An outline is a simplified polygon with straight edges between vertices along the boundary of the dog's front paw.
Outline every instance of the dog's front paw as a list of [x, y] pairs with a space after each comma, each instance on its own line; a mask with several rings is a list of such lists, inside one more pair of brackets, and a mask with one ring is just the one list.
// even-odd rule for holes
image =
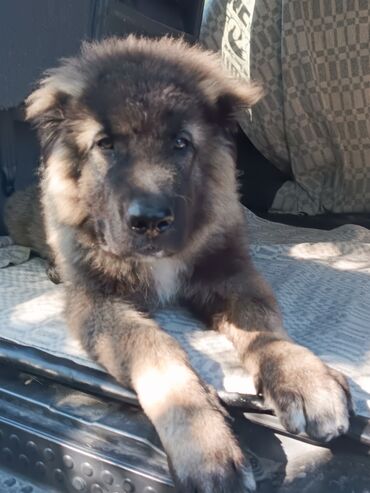
[[186, 475], [180, 478], [174, 473], [176, 488], [176, 492], [181, 493], [254, 493], [256, 486], [253, 473], [249, 465], [245, 465], [237, 464], [231, 460], [216, 469], [209, 470], [205, 463], [199, 464], [197, 468], [192, 470]]
[[[176, 485], [176, 492], [181, 493], [250, 493], [255, 491], [256, 485], [251, 465], [247, 463], [236, 440], [228, 426], [216, 403], [214, 407], [186, 409], [181, 412], [183, 416], [182, 423], [171, 432], [172, 439], [166, 448], [169, 455], [169, 461]], [[167, 433], [171, 430], [167, 427]]]
[[328, 441], [346, 432], [349, 426], [349, 415], [352, 408], [350, 394], [347, 381], [342, 374], [326, 366], [321, 360], [308, 350], [302, 347], [286, 341], [273, 341], [265, 351], [260, 363], [260, 369], [257, 383], [263, 394], [267, 404], [272, 407], [287, 430], [295, 434], [305, 432], [314, 439]]

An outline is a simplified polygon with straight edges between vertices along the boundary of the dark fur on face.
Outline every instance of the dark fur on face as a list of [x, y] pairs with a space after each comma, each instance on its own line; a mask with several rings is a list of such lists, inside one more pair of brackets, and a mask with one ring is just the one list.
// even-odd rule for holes
[[[237, 198], [230, 133], [236, 112], [253, 104], [262, 93], [257, 86], [249, 85], [242, 86], [219, 76], [220, 67], [214, 56], [208, 55], [169, 40], [150, 44], [130, 38], [124, 42], [116, 40], [93, 46], [85, 46], [80, 59], [67, 61], [62, 68], [52, 71], [28, 101], [28, 114], [39, 126], [45, 164], [59, 152], [58, 159], [65, 162], [63, 168], [49, 178], [46, 165], [46, 180], [56, 182], [51, 195], [64, 194], [64, 183], [73, 202], [72, 208], [50, 197], [60, 215], [60, 222], [74, 228], [77, 241], [118, 258], [135, 259], [145, 256], [165, 257], [182, 253], [193, 238], [203, 234], [210, 224], [221, 221], [221, 209], [227, 208], [227, 216], [238, 216]], [[130, 214], [139, 208], [167, 212], [172, 221], [164, 232], [154, 228], [143, 235], [133, 231]], [[183, 53], [179, 64], [178, 54], [182, 49]], [[225, 227], [231, 217], [225, 217]], [[213, 191], [217, 187], [217, 201]]]
[[347, 430], [349, 395], [345, 379], [328, 368], [309, 351], [292, 343], [283, 330], [279, 309], [271, 290], [255, 270], [248, 253], [248, 241], [243, 211], [238, 199], [232, 135], [237, 112], [253, 105], [262, 94], [256, 85], [233, 80], [223, 69], [216, 55], [167, 38], [156, 41], [128, 37], [84, 46], [80, 55], [51, 70], [28, 100], [28, 118], [38, 126], [43, 157], [42, 202], [48, 243], [67, 288], [67, 322], [88, 352], [120, 382], [135, 389], [144, 410], [154, 424], [168, 453], [178, 491], [189, 493], [239, 493], [255, 489], [253, 476], [213, 394], [205, 387], [191, 367], [184, 352], [172, 338], [162, 331], [151, 315], [156, 307], [171, 303], [184, 303], [211, 326], [225, 334], [233, 343], [243, 363], [253, 375], [258, 388], [289, 430], [296, 433], [306, 430], [313, 437], [328, 440]]

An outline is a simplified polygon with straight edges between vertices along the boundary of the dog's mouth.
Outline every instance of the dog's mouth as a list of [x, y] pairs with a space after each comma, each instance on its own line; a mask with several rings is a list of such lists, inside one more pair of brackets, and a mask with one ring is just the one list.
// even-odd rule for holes
[[[129, 249], [122, 248], [122, 244], [111, 241], [102, 235], [98, 239], [99, 248], [105, 252], [114, 256], [124, 258], [138, 258], [141, 260], [157, 258], [165, 258], [174, 255], [174, 252], [164, 248], [154, 242], [149, 242], [145, 244], [139, 246], [137, 245]], [[126, 243], [122, 241], [123, 245]]]
[[150, 261], [153, 259], [161, 259], [171, 257], [175, 254], [173, 252], [169, 252], [162, 249], [159, 250], [155, 248], [147, 248], [140, 250], [136, 250], [129, 252], [119, 252], [117, 249], [109, 247], [107, 244], [100, 243], [100, 248], [104, 251], [116, 257], [125, 258], [139, 259], [141, 261]]
[[142, 248], [135, 251], [135, 256], [145, 260], [145, 258], [151, 259], [154, 258], [161, 258], [170, 257], [175, 254], [174, 253], [174, 252], [164, 249], [159, 246], [155, 244], [150, 244], [146, 245]]
[[138, 257], [144, 260], [147, 259], [151, 260], [152, 258], [160, 259], [172, 257], [177, 254], [175, 253], [177, 252], [163, 250], [159, 250], [157, 251], [148, 253], [146, 252], [142, 252], [137, 254]]

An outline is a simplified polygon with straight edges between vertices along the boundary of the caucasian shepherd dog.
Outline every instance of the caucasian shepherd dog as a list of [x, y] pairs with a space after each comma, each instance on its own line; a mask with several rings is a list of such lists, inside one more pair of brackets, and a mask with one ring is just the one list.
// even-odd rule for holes
[[222, 68], [216, 55], [168, 38], [157, 40], [131, 38], [111, 39], [95, 44], [85, 44], [77, 58], [65, 59], [59, 67], [49, 71], [27, 101], [27, 116], [38, 128], [42, 151], [41, 193], [47, 240], [59, 272], [66, 286], [68, 325], [90, 355], [123, 385], [132, 387], [136, 391], [143, 409], [154, 425], [167, 452], [178, 491], [189, 493], [241, 493], [255, 488], [253, 475], [215, 397], [192, 369], [183, 350], [156, 322], [152, 315], [159, 306], [180, 303], [187, 306], [211, 327], [225, 334], [233, 343], [242, 363], [254, 377], [257, 388], [288, 430], [294, 433], [306, 431], [311, 437], [328, 441], [348, 430], [350, 399], [345, 378], [324, 364], [308, 350], [291, 342], [283, 330], [280, 312], [273, 294], [250, 261], [244, 213], [238, 199], [233, 132], [238, 111], [252, 106], [261, 96], [260, 87], [232, 79]]

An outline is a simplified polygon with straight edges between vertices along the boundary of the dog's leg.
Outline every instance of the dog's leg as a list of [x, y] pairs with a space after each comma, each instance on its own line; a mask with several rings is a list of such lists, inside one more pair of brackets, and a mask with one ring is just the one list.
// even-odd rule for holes
[[254, 490], [255, 485], [252, 472], [249, 466], [245, 464], [243, 455], [223, 416], [223, 412], [216, 398], [201, 382], [188, 363], [186, 355], [176, 342], [160, 328], [154, 320], [119, 300], [108, 300], [101, 296], [92, 296], [67, 290], [69, 294], [67, 306], [68, 321], [72, 329], [79, 337], [87, 351], [115, 377], [123, 385], [132, 387], [137, 393], [142, 408], [154, 425], [166, 450], [179, 492], [186, 493], [240, 493]]
[[349, 412], [351, 408], [351, 401], [347, 381], [343, 375], [328, 367], [309, 350], [290, 341], [282, 327], [282, 321], [277, 304], [271, 290], [251, 264], [246, 271], [229, 285], [229, 295], [221, 312], [214, 316], [214, 322], [217, 328], [227, 336], [233, 343], [248, 371], [253, 375], [257, 390], [262, 393], [268, 405], [272, 406], [284, 426], [292, 433], [307, 432], [311, 437], [327, 441], [347, 431], [349, 424]]

